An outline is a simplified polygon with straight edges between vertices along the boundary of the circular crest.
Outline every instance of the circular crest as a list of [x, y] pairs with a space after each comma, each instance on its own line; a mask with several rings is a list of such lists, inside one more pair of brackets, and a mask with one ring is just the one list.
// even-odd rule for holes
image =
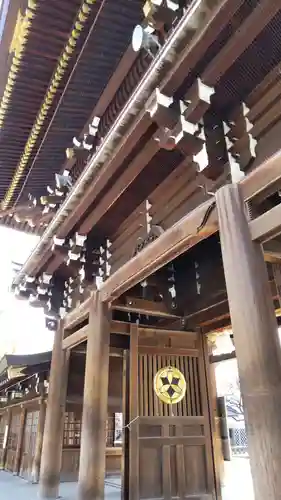
[[169, 367], [162, 368], [157, 372], [154, 378], [154, 390], [159, 399], [163, 402], [170, 405], [179, 403], [184, 397], [186, 392], [186, 381], [184, 376], [178, 369], [174, 367], [168, 366]]

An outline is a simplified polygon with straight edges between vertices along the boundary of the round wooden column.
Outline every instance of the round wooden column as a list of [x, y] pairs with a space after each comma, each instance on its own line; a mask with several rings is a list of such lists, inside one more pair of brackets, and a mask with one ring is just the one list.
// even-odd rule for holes
[[39, 485], [39, 494], [41, 498], [50, 499], [58, 498], [60, 477], [62, 449], [63, 427], [66, 392], [64, 390], [68, 375], [66, 356], [62, 349], [63, 331], [63, 321], [60, 321], [58, 328], [55, 335], [52, 357], [49, 384], [49, 388], [42, 450], [40, 478]]
[[89, 329], [87, 346], [83, 408], [79, 474], [78, 493], [79, 500], [99, 500], [104, 498], [105, 455], [106, 449], [106, 427], [108, 396], [109, 347], [110, 339], [110, 317], [107, 305], [100, 301], [98, 292], [94, 295], [89, 316]]
[[30, 478], [31, 482], [38, 483], [39, 479], [41, 459], [43, 441], [44, 431], [46, 412], [46, 402], [43, 397], [39, 403], [39, 416], [37, 432], [36, 437], [35, 449]]
[[252, 242], [243, 202], [237, 185], [223, 186], [216, 194], [222, 253], [230, 311], [240, 378], [241, 390], [244, 406], [251, 467], [256, 500], [276, 500], [280, 498], [281, 486], [281, 419], [280, 415], [281, 401], [281, 351], [278, 336], [277, 325], [266, 267], [261, 247], [258, 243]]

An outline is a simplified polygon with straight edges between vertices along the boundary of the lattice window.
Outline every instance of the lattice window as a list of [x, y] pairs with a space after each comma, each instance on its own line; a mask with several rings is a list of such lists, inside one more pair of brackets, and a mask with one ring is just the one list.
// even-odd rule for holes
[[109, 447], [113, 447], [114, 445], [114, 430], [115, 426], [114, 421], [114, 416], [110, 417], [108, 417], [106, 424], [106, 446]]
[[64, 429], [63, 442], [63, 447], [65, 448], [72, 447], [77, 448], [75, 447], [80, 447], [81, 437], [81, 415], [73, 412], [66, 412], [65, 415]]

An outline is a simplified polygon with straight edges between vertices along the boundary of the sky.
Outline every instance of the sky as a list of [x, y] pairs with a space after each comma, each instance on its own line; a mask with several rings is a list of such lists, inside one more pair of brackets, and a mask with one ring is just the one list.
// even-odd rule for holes
[[10, 289], [11, 282], [13, 277], [13, 269], [12, 262], [24, 263], [27, 258], [38, 241], [38, 237], [30, 235], [11, 229], [0, 227], [0, 273], [1, 277], [0, 284], [0, 358], [6, 353], [25, 354], [39, 352], [52, 349], [53, 339], [54, 334], [46, 329], [44, 315], [42, 309], [34, 309], [28, 305], [28, 302], [16, 299]]

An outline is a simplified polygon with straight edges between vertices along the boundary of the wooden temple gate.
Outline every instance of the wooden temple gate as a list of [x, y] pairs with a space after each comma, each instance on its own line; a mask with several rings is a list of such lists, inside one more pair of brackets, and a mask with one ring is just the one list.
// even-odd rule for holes
[[[281, 304], [281, 273], [270, 265], [281, 262], [280, 145], [280, 121], [281, 1], [261, 0], [146, 1], [142, 14], [138, 0], [82, 1], [69, 1], [58, 22], [65, 36], [56, 37], [53, 27], [55, 1], [29, 3], [24, 20], [27, 50], [16, 52], [1, 109], [1, 164], [11, 169], [2, 172], [0, 218], [5, 225], [19, 228], [34, 227], [42, 237], [14, 281], [17, 295], [44, 309], [48, 326], [56, 331], [50, 374], [45, 428], [34, 445], [33, 418], [19, 405], [6, 413], [0, 433], [4, 446], [1, 460], [9, 470], [26, 475], [31, 466], [26, 454], [35, 449], [31, 474], [38, 480], [40, 468], [40, 496], [57, 499], [61, 475], [78, 474], [78, 500], [103, 499], [107, 463], [106, 423], [112, 412], [110, 387], [110, 357], [115, 341], [124, 354], [123, 407], [125, 433], [123, 460], [123, 494], [131, 500], [170, 499], [218, 500], [220, 496], [220, 462], [214, 402], [205, 334], [228, 326], [233, 328], [247, 427], [256, 499], [279, 500], [281, 488], [280, 461], [281, 438], [280, 411], [281, 361], [276, 316]], [[186, 397], [171, 408], [160, 402], [152, 387], [156, 373], [169, 365], [179, 369], [187, 384]], [[72, 376], [71, 357], [80, 345], [85, 361], [74, 400], [69, 402], [68, 383]], [[48, 63], [34, 53], [33, 36], [46, 41]], [[34, 107], [30, 106], [29, 71], [39, 63], [34, 88]], [[20, 105], [24, 123], [17, 142], [13, 138]], [[47, 36], [41, 33], [44, 11]], [[112, 463], [118, 454], [111, 450]], [[274, 271], [271, 281], [266, 270]], [[11, 92], [18, 77], [16, 92]], [[132, 46], [126, 47], [132, 34]]]

